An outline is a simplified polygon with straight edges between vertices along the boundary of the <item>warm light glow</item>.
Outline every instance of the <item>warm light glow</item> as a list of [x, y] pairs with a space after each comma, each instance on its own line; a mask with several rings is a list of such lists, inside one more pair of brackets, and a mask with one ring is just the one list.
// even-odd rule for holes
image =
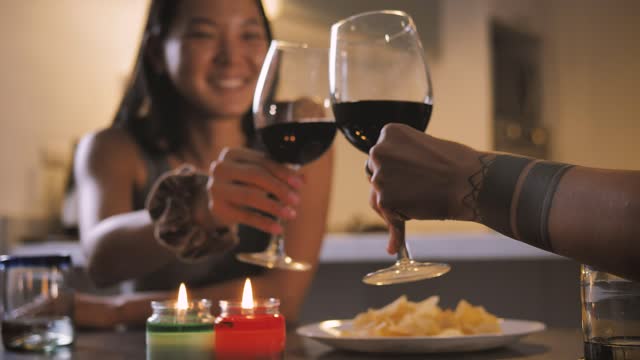
[[184, 283], [181, 283], [179, 288], [178, 299], [176, 304], [176, 308], [179, 310], [187, 310], [189, 306], [188, 298], [186, 288]]
[[254, 303], [254, 302], [251, 283], [249, 278], [247, 278], [245, 282], [243, 292], [241, 304], [241, 308], [244, 309], [253, 309]]
[[268, 18], [271, 20], [278, 18], [281, 13], [282, 9], [282, 7], [281, 0], [264, 0], [263, 3], [264, 9]]
[[57, 271], [57, 269], [53, 269], [52, 272], [51, 292], [51, 295], [54, 299], [58, 297], [59, 293], [58, 288], [59, 275]]
[[44, 274], [42, 279], [41, 282], [41, 294], [46, 295], [50, 294], [49, 293], [49, 282], [47, 274]]
[[27, 279], [27, 289], [30, 291], [34, 290], [33, 289], [33, 274], [31, 271], [27, 271], [27, 275], [26, 273]]
[[342, 336], [342, 332], [339, 328], [343, 326], [343, 322], [339, 320], [327, 320], [329, 321], [324, 321], [320, 324], [320, 328], [327, 333], [328, 333], [336, 337]]
[[531, 138], [532, 142], [536, 145], [542, 145], [546, 143], [547, 141], [547, 134], [545, 130], [541, 128], [536, 128], [532, 130], [531, 134]]

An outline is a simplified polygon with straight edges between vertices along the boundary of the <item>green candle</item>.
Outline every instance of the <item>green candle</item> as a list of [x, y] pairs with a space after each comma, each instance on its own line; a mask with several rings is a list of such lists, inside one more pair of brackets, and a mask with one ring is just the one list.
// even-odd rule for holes
[[214, 341], [213, 324], [209, 323], [203, 324], [194, 323], [192, 324], [147, 324], [146, 338], [147, 354], [147, 360], [192, 359], [196, 360], [205, 359], [210, 360], [213, 355], [213, 347]]
[[191, 359], [196, 360], [213, 358], [214, 346], [213, 318], [210, 313], [211, 302], [207, 299], [189, 303], [185, 300], [182, 306], [178, 305], [181, 301], [175, 302], [152, 302], [153, 315], [148, 318], [146, 326], [146, 338], [147, 360], [158, 360]]

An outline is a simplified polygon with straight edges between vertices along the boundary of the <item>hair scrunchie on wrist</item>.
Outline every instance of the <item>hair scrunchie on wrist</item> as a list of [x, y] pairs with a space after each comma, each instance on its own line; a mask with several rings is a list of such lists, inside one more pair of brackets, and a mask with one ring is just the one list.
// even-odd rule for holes
[[207, 183], [208, 175], [195, 171], [193, 167], [187, 165], [177, 169], [163, 174], [154, 184], [146, 199], [146, 206], [154, 225], [154, 234], [159, 243], [176, 254], [177, 258], [185, 262], [197, 262], [214, 255], [222, 255], [237, 245], [238, 241], [236, 227], [232, 227], [216, 224], [208, 209]]

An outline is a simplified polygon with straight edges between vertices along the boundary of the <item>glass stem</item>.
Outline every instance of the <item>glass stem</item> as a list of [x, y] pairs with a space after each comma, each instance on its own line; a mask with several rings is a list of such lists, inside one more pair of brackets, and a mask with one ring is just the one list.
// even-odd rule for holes
[[393, 220], [395, 221], [391, 221], [390, 228], [390, 235], [398, 242], [397, 261], [399, 263], [406, 263], [412, 260], [410, 253], [405, 240], [405, 221], [399, 220], [400, 221]]
[[[266, 251], [280, 258], [285, 258], [286, 256], [284, 245], [284, 233], [277, 235], [272, 235], [268, 246]], [[299, 171], [301, 165], [291, 164], [286, 164], [287, 167], [295, 171]], [[282, 220], [278, 218], [277, 221], [281, 226], [284, 230], [285, 224]]]
[[[284, 234], [278, 234], [276, 235], [272, 235], [267, 249], [266, 251], [278, 257], [286, 257], [284, 246]], [[278, 219], [279, 224], [283, 225], [282, 220]]]

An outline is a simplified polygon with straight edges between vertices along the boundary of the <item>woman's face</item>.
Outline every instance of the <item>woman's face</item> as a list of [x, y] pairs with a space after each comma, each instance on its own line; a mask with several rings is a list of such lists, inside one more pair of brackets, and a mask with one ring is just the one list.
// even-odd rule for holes
[[268, 48], [268, 42], [264, 21], [254, 0], [187, 0], [179, 2], [177, 14], [162, 47], [164, 69], [177, 88], [189, 103], [211, 116], [239, 116], [246, 112], [251, 103], [260, 69]]

